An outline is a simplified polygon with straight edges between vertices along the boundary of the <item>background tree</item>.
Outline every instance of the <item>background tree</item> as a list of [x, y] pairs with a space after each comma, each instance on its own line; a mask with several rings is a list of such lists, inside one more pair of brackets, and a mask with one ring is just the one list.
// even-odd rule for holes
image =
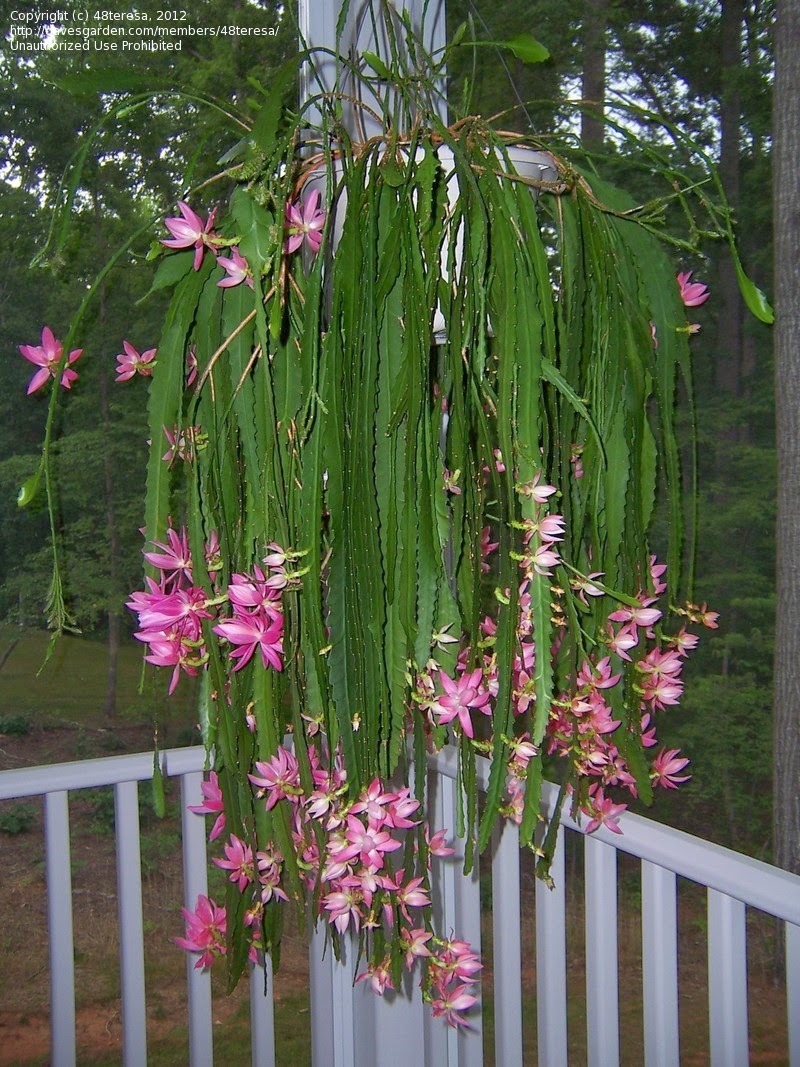
[[776, 864], [800, 874], [800, 648], [797, 643], [800, 632], [800, 207], [795, 193], [800, 156], [800, 53], [796, 45], [800, 37], [800, 4], [795, 0], [779, 0], [777, 11], [774, 141], [775, 262], [776, 266], [775, 397], [778, 472], [776, 649], [775, 654], [774, 843]]
[[[147, 222], [169, 213], [170, 204], [218, 170], [217, 160], [235, 139], [235, 111], [257, 87], [256, 73], [264, 79], [296, 45], [288, 8], [268, 0], [231, 6], [212, 0], [199, 0], [192, 9], [195, 23], [280, 29], [274, 37], [218, 36], [186, 40], [183, 51], [120, 53], [101, 57], [43, 51], [31, 56], [12, 51], [8, 35], [0, 47], [0, 230], [12, 262], [0, 290], [2, 350], [10, 355], [0, 366], [6, 415], [0, 433], [5, 459], [0, 465], [0, 519], [5, 533], [0, 558], [0, 613], [23, 623], [38, 623], [48, 586], [48, 528], [42, 511], [19, 512], [15, 490], [35, 468], [44, 407], [35, 396], [20, 404], [30, 372], [16, 351], [19, 343], [37, 343], [43, 323], [50, 324], [61, 339], [98, 271], [132, 232], [141, 232], [94, 295], [75, 344], [85, 349], [73, 400], [65, 412], [57, 457], [65, 489], [61, 510], [71, 609], [84, 632], [106, 635], [108, 652], [107, 714], [115, 711], [116, 665], [124, 623], [123, 607], [127, 594], [139, 583], [146, 415], [136, 384], [115, 385], [115, 358], [126, 338], [141, 350], [156, 345], [164, 306], [157, 292], [141, 303], [151, 284], [155, 266], [146, 256], [157, 225], [146, 233]], [[115, 116], [113, 90], [158, 91]], [[70, 212], [55, 217], [55, 231], [47, 239], [51, 211], [66, 201]], [[155, 17], [156, 3], [139, 5]], [[97, 407], [87, 397], [100, 396]]]

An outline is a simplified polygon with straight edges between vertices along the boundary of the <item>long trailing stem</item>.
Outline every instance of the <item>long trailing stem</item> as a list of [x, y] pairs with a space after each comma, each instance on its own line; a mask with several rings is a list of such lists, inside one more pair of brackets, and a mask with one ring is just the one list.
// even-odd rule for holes
[[[218, 347], [211, 356], [204, 370], [197, 383], [197, 391], [199, 392], [212, 373], [215, 365], [219, 359], [241, 333], [255, 319], [257, 312], [254, 308], [225, 339]], [[266, 299], [275, 292], [272, 288], [265, 298]]]

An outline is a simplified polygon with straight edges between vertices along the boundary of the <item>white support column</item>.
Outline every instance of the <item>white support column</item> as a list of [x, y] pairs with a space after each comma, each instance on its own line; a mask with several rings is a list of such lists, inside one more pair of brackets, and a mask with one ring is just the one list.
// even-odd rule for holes
[[617, 904], [617, 871], [616, 848], [588, 835], [584, 838], [585, 872], [585, 931], [588, 1059], [589, 1067], [616, 1067], [619, 1063], [619, 1006], [618, 981]]
[[645, 1067], [680, 1067], [679, 1040], [677, 925], [677, 899], [675, 874], [661, 867], [643, 860], [642, 865], [642, 919]]
[[45, 794], [44, 810], [51, 997], [51, 1050], [53, 1067], [75, 1067], [76, 1061], [74, 950], [68, 802], [68, 794], [65, 790]]
[[311, 1022], [312, 1064], [323, 1063], [323, 1056], [327, 1056], [330, 1062], [334, 1062], [331, 1052], [331, 1046], [333, 1042], [333, 969], [334, 963], [329, 947], [327, 955], [323, 955], [325, 948], [325, 927], [320, 923], [310, 941], [309, 951], [310, 1018]]
[[147, 1067], [147, 1036], [140, 842], [138, 799], [138, 785], [136, 781], [118, 783], [114, 788], [118, 915], [120, 938], [123, 1045], [123, 1062], [126, 1067]]
[[275, 1053], [274, 1008], [273, 998], [274, 990], [272, 964], [270, 956], [266, 954], [263, 964], [251, 966], [250, 977], [251, 1060], [252, 1067], [276, 1067]]
[[[380, 16], [379, 5], [371, 0], [352, 0], [340, 42], [336, 38], [336, 26], [342, 6], [342, 0], [299, 0], [298, 16], [302, 40], [310, 48], [323, 48], [350, 56], [356, 63], [365, 50], [387, 58], [386, 40]], [[446, 21], [445, 0], [395, 0], [395, 9], [408, 11], [415, 31], [421, 36], [424, 48], [430, 54], [441, 50], [446, 44]], [[305, 102], [322, 92], [332, 92], [337, 86], [337, 64], [334, 56], [317, 52], [310, 63], [305, 64], [301, 77], [301, 100]], [[343, 120], [349, 132], [358, 139], [371, 137], [381, 132], [380, 126], [365, 110], [343, 101]], [[353, 78], [345, 72], [339, 72], [339, 92], [354, 93]], [[310, 125], [319, 121], [320, 113], [316, 104], [306, 109]], [[438, 109], [440, 117], [446, 120], [446, 104], [442, 85]], [[380, 109], [380, 102], [373, 93], [363, 100], [369, 106]], [[354, 91], [362, 96], [367, 87], [359, 84]]]
[[747, 985], [746, 974], [746, 909], [743, 903], [715, 890], [708, 889], [708, 964], [711, 1054], [712, 1067], [748, 1067], [749, 1061]]
[[536, 983], [538, 1067], [568, 1067], [566, 944], [566, 907], [565, 884], [564, 829], [559, 827], [555, 852], [551, 870], [553, 889], [548, 888], [542, 881], [537, 881], [535, 889], [536, 931]]
[[493, 960], [495, 1046], [495, 1062], [506, 1067], [523, 1067], [521, 936], [520, 932], [520, 851], [518, 826], [507, 820], [495, 829], [493, 843], [492, 888]]
[[[203, 772], [194, 772], [181, 776], [181, 791], [184, 889], [184, 906], [193, 912], [196, 908], [198, 896], [208, 894], [206, 839], [205, 834], [205, 819], [187, 810], [188, 805], [199, 805], [203, 801], [201, 787]], [[212, 1005], [210, 972], [195, 968], [196, 956], [187, 952], [187, 974], [189, 1029], [189, 1054], [191, 1067], [213, 1067]]]
[[786, 984], [789, 1054], [789, 1060], [791, 1067], [800, 1067], [800, 927], [786, 922]]
[[341, 960], [336, 962], [331, 945], [326, 946], [326, 922], [321, 919], [309, 946], [312, 1042], [312, 1062], [327, 1067], [361, 1067], [362, 1063], [378, 1066], [373, 1054], [375, 1028], [371, 1005], [367, 1003], [360, 1014], [357, 1008], [354, 984], [354, 967], [357, 938], [345, 938]]

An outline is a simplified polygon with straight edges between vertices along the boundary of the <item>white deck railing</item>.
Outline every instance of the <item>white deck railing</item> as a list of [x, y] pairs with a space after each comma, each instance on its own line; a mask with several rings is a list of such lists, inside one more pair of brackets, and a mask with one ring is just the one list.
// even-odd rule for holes
[[[649, 1067], [676, 1067], [680, 1063], [677, 898], [678, 875], [707, 887], [710, 1054], [713, 1067], [744, 1067], [749, 1063], [746, 930], [746, 906], [759, 910], [785, 923], [788, 1042], [791, 1067], [800, 1067], [800, 877], [629, 813], [621, 819], [622, 837], [601, 829], [585, 840], [586, 1013], [589, 1067], [612, 1067], [619, 1063], [619, 1009], [616, 911], [618, 850], [640, 859], [642, 872], [642, 953], [645, 1064]], [[68, 792], [105, 786], [114, 788], [124, 1063], [128, 1067], [146, 1067], [146, 1001], [137, 783], [152, 777], [151, 753], [0, 772], [0, 800], [44, 796], [51, 987], [52, 1067], [70, 1067], [76, 1063], [75, 998]], [[456, 1033], [431, 1018], [418, 997], [379, 1000], [362, 985], [353, 988], [352, 967], [321, 960], [321, 941], [311, 948], [311, 1019], [313, 1067], [390, 1067], [411, 1064], [432, 1067], [480, 1067], [484, 1060], [480, 1019], [469, 1033]], [[500, 1067], [523, 1065], [520, 858], [515, 827], [507, 824], [496, 842], [492, 857], [492, 914], [495, 1062]], [[563, 839], [555, 857], [553, 891], [537, 882], [535, 894], [537, 989], [538, 1067], [568, 1067], [566, 887]], [[193, 747], [163, 753], [163, 772], [181, 782], [184, 894], [187, 907], [194, 908], [198, 895], [207, 892], [206, 822], [186, 812], [186, 805], [201, 803], [204, 752]], [[433, 895], [441, 926], [479, 946], [481, 939], [479, 878], [464, 878], [455, 862], [445, 865]], [[213, 1064], [211, 977], [195, 969], [191, 956], [187, 960], [190, 1062], [195, 1067]], [[252, 1063], [258, 1067], [275, 1067], [271, 977], [256, 967], [251, 974]], [[431, 760], [431, 792], [435, 825], [455, 826], [454, 754], [445, 752]], [[581, 832], [565, 813], [563, 829]], [[552, 807], [556, 791], [546, 787], [545, 799]]]

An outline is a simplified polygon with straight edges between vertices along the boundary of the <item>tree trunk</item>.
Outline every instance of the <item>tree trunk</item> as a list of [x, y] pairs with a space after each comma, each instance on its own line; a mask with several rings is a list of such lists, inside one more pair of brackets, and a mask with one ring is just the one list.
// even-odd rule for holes
[[800, 874], [800, 204], [796, 192], [800, 163], [800, 49], [800, 0], [778, 0], [777, 13], [773, 167], [775, 223], [775, 395], [777, 450], [777, 588], [775, 654], [774, 755], [774, 859], [778, 866]]
[[[735, 214], [740, 202], [741, 95], [739, 87], [742, 59], [743, 0], [723, 0], [722, 7], [721, 47], [722, 91], [720, 106], [721, 147], [720, 158], [720, 176], [729, 203]], [[720, 293], [719, 357], [717, 363], [717, 385], [726, 392], [736, 395], [740, 392], [743, 357], [742, 350], [742, 302], [733, 260], [727, 248], [721, 251], [719, 285]]]
[[608, 0], [584, 0], [582, 95], [583, 99], [591, 104], [591, 112], [583, 111], [581, 125], [581, 141], [583, 148], [589, 151], [598, 151], [602, 149], [604, 136], [605, 69], [606, 47], [605, 43], [608, 17]]

